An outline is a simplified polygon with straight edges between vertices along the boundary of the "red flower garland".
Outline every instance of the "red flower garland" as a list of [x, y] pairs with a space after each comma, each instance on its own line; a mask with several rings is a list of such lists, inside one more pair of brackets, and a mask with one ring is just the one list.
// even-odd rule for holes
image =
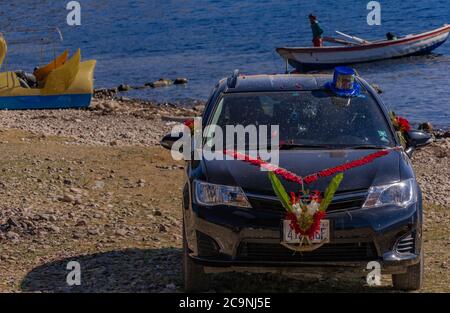
[[[224, 154], [231, 156], [235, 159], [241, 160], [250, 164], [269, 170], [282, 177], [287, 181], [294, 182], [303, 185], [303, 183], [309, 184], [318, 180], [319, 177], [327, 177], [335, 174], [341, 172], [370, 163], [376, 159], [384, 156], [390, 153], [391, 149], [385, 149], [368, 155], [360, 159], [345, 163], [341, 165], [331, 168], [329, 168], [307, 176], [303, 178], [283, 168], [281, 168], [257, 158], [254, 158], [248, 155], [240, 153], [234, 150], [230, 151], [224, 149]], [[313, 216], [313, 224], [306, 230], [302, 230], [298, 222], [297, 217], [294, 213], [290, 212], [286, 214], [285, 219], [289, 221], [291, 229], [298, 235], [307, 236], [312, 239], [316, 233], [320, 231], [321, 220], [326, 217], [326, 212], [318, 211]], [[318, 192], [314, 192], [310, 197], [310, 199], [319, 197]], [[296, 198], [295, 194], [291, 193], [291, 201], [295, 202]]]
[[281, 168], [257, 158], [251, 157], [245, 154], [240, 153], [234, 150], [230, 151], [228, 150], [224, 150], [224, 153], [231, 156], [235, 159], [241, 160], [256, 166], [272, 171], [276, 174], [282, 177], [287, 181], [294, 182], [302, 185], [304, 183], [309, 184], [317, 181], [319, 177], [328, 177], [340, 172], [343, 172], [350, 169], [357, 167], [362, 166], [371, 162], [378, 158], [382, 157], [390, 153], [390, 149], [384, 149], [368, 155], [360, 159], [356, 160], [331, 168], [326, 169], [313, 174], [311, 174], [303, 178], [283, 168]]
[[405, 132], [407, 132], [411, 130], [411, 127], [409, 121], [407, 119], [397, 116], [396, 119], [396, 121], [400, 131]]
[[230, 155], [235, 159], [241, 160], [256, 166], [267, 169], [267, 170], [271, 171], [289, 181], [298, 183], [299, 184], [303, 184], [302, 178], [291, 172], [285, 169], [276, 166], [262, 160], [258, 158], [253, 158], [245, 154], [242, 154], [234, 150], [230, 151], [228, 150], [224, 150], [224, 154]]
[[291, 229], [293, 229], [296, 234], [304, 236], [308, 236], [311, 240], [313, 238], [316, 233], [320, 231], [321, 220], [326, 217], [326, 212], [319, 211], [314, 214], [313, 218], [313, 222], [309, 229], [305, 231], [301, 229], [299, 223], [298, 225], [297, 216], [293, 213], [287, 213], [286, 216], [286, 220], [290, 221], [290, 225]]
[[193, 118], [188, 118], [190, 119], [185, 120], [183, 124], [190, 129], [190, 130], [192, 134], [194, 130], [194, 126], [195, 122]]

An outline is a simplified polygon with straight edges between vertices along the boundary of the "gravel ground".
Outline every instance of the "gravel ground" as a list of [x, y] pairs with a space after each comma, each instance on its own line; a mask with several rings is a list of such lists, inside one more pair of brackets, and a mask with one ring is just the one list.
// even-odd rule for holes
[[171, 117], [185, 117], [198, 115], [203, 105], [198, 105], [191, 109], [162, 104], [158, 105], [148, 102], [128, 100], [117, 100], [95, 99], [89, 110], [39, 110], [17, 111], [0, 111], [0, 126], [6, 128], [21, 129], [45, 136], [63, 136], [75, 139], [75, 143], [95, 145], [113, 145], [128, 146], [132, 145], [143, 146], [153, 146], [158, 144], [163, 135], [170, 131], [175, 122], [171, 121]]
[[423, 197], [425, 201], [434, 203], [445, 207], [450, 208], [450, 138], [438, 139], [429, 146], [414, 153], [413, 158], [413, 162], [418, 181], [421, 187], [423, 193]]
[[[27, 111], [0, 111], [0, 223], [0, 292], [181, 292], [181, 191], [183, 176], [183, 164], [172, 160], [169, 153], [158, 146], [158, 142], [174, 123], [163, 117], [197, 116], [201, 109], [183, 109], [134, 101], [102, 100], [96, 99], [91, 110]], [[449, 169], [450, 138], [438, 140], [428, 147], [415, 153], [413, 163], [424, 195], [425, 211], [424, 236], [426, 256], [426, 277], [424, 291], [449, 292], [450, 230], [449, 226], [450, 190], [450, 174]], [[382, 287], [368, 288], [359, 280], [331, 278], [300, 281], [267, 275], [220, 275], [214, 282], [212, 291], [288, 291], [390, 291], [390, 278], [384, 277]], [[82, 286], [70, 288], [65, 282], [68, 261], [79, 261], [82, 268]]]

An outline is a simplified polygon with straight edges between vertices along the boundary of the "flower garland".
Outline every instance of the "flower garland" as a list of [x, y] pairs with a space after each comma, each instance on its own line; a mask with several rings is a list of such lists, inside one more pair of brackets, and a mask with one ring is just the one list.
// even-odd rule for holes
[[[378, 158], [388, 155], [392, 149], [400, 149], [396, 148], [381, 150], [356, 160], [352, 161], [330, 168], [328, 168], [304, 177], [299, 176], [288, 170], [269, 163], [258, 158], [254, 158], [248, 155], [240, 153], [235, 150], [224, 150], [224, 154], [228, 155], [234, 158], [265, 169], [269, 170], [269, 178], [272, 184], [273, 189], [286, 211], [285, 220], [289, 221], [290, 228], [298, 235], [302, 237], [301, 244], [304, 238], [311, 239], [320, 231], [321, 221], [325, 218], [327, 209], [343, 178], [343, 172], [353, 168], [362, 166], [371, 162]], [[304, 190], [304, 184], [309, 184], [316, 181], [320, 178], [335, 175], [325, 192], [323, 199], [319, 191], [308, 192]], [[289, 197], [280, 181], [278, 180], [277, 175], [282, 177], [284, 180], [300, 184], [302, 187], [301, 195], [297, 196], [293, 193]]]
[[407, 132], [411, 130], [411, 127], [409, 122], [407, 119], [400, 117], [397, 116], [395, 120], [394, 125], [396, 128], [403, 132]]
[[190, 118], [186, 120], [185, 120], [183, 124], [184, 124], [184, 126], [188, 127], [192, 135], [194, 132], [195, 121], [194, 118]]
[[343, 174], [340, 173], [334, 177], [324, 193], [323, 199], [319, 191], [310, 192], [303, 190], [297, 195], [291, 192], [290, 198], [286, 192], [286, 191], [274, 172], [269, 172], [268, 175], [275, 193], [280, 200], [286, 211], [285, 221], [287, 220], [291, 229], [298, 235], [307, 239], [307, 243], [320, 231], [321, 221], [326, 215], [326, 211], [332, 200], [334, 195], [338, 188], [343, 178]]
[[318, 180], [318, 178], [327, 177], [331, 176], [337, 173], [343, 172], [352, 168], [359, 167], [372, 162], [376, 159], [387, 155], [390, 153], [391, 149], [384, 149], [368, 155], [364, 157], [335, 167], [322, 170], [316, 173], [311, 174], [303, 178], [288, 170], [269, 163], [258, 158], [254, 158], [248, 155], [232, 150], [224, 150], [224, 153], [234, 158], [265, 169], [269, 170], [282, 177], [287, 181], [294, 182], [302, 185], [305, 183], [310, 184]]
[[[303, 190], [301, 192], [302, 196], [296, 196], [295, 193], [291, 192], [291, 203], [296, 212], [294, 213], [288, 212], [286, 216], [286, 220], [290, 221], [290, 225], [291, 229], [293, 229], [295, 233], [311, 238], [320, 231], [320, 227], [321, 221], [325, 217], [326, 213], [325, 212], [327, 208], [320, 212], [320, 205], [322, 201], [321, 193], [318, 191], [314, 191], [310, 193]], [[301, 214], [306, 212], [306, 219], [303, 221], [299, 221], [299, 217], [305, 216], [305, 214]], [[307, 198], [309, 203], [305, 205], [303, 199]], [[306, 224], [310, 227], [305, 229], [301, 226]]]
[[326, 214], [325, 212], [316, 212], [313, 216], [313, 220], [311, 225], [307, 230], [303, 230], [300, 226], [297, 216], [293, 213], [289, 212], [286, 215], [285, 219], [289, 221], [291, 229], [297, 234], [299, 234], [303, 236], [308, 236], [308, 238], [313, 238], [315, 234], [319, 232], [320, 230], [321, 220], [325, 218]]
[[403, 147], [406, 147], [407, 143], [407, 133], [411, 130], [411, 126], [408, 120], [402, 117], [396, 115], [392, 110], [389, 114], [391, 119], [391, 121]]

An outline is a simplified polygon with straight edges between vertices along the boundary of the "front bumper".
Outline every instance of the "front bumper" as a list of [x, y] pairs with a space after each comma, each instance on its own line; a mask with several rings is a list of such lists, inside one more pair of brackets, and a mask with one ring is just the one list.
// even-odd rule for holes
[[406, 267], [418, 263], [421, 247], [421, 209], [418, 203], [405, 208], [387, 207], [372, 209], [359, 209], [329, 213], [326, 218], [330, 221], [330, 243], [316, 250], [306, 253], [294, 252], [280, 245], [281, 237], [281, 222], [283, 218], [283, 211], [271, 212], [248, 209], [224, 207], [202, 207], [196, 205], [185, 211], [186, 236], [191, 258], [211, 271], [234, 271], [279, 272], [285, 270], [292, 272], [294, 268], [300, 272], [304, 269], [322, 271], [365, 271], [370, 260], [379, 262], [383, 273], [397, 274], [405, 272]]

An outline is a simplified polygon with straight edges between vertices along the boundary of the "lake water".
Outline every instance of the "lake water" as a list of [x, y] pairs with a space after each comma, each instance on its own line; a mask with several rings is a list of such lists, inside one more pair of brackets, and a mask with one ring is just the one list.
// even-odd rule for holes
[[[96, 87], [111, 87], [119, 84], [142, 85], [162, 77], [187, 77], [191, 80], [187, 86], [173, 86], [161, 89], [148, 89], [130, 92], [127, 96], [173, 102], [206, 98], [215, 82], [238, 68], [244, 73], [280, 73], [284, 71], [284, 63], [273, 49], [278, 46], [311, 46], [311, 36], [307, 15], [314, 11], [318, 16], [327, 36], [335, 36], [334, 31], [338, 30], [368, 39], [382, 39], [388, 31], [401, 35], [429, 30], [450, 22], [450, 0], [432, 0], [428, 1], [406, 0], [381, 1], [382, 26], [367, 26], [367, 1], [333, 0], [308, 1], [284, 0], [236, 1], [232, 0], [152, 0], [148, 1], [98, 0], [81, 0], [81, 26], [71, 27], [66, 24], [66, 1], [44, 0], [0, 1], [0, 30], [10, 42], [6, 64], [8, 69], [26, 69], [31, 71], [36, 64], [45, 62], [52, 57], [54, 48], [59, 52], [66, 48], [75, 49], [81, 46], [83, 58], [98, 59], [96, 74]], [[359, 73], [369, 81], [382, 86], [384, 101], [397, 112], [415, 122], [430, 121], [437, 126], [450, 127], [450, 40], [429, 56], [384, 61], [356, 66]], [[61, 28], [65, 41], [56, 43], [43, 48], [31, 37], [39, 38], [40, 34], [15, 32], [22, 29], [41, 30], [48, 26]]]

